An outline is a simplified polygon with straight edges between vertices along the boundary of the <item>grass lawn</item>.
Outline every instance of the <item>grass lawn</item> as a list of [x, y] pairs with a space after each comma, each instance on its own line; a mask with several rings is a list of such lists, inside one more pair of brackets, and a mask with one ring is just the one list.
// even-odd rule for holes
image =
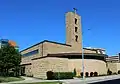
[[19, 77], [0, 77], [0, 82], [7, 82], [18, 81], [25, 80], [23, 78]]
[[24, 84], [59, 84], [59, 82], [39, 82], [37, 83], [21, 83]]

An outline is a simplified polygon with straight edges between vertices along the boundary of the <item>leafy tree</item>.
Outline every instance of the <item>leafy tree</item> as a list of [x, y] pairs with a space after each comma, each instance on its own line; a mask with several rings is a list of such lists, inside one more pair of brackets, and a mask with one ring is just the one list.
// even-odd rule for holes
[[[0, 69], [1, 75], [6, 76], [8, 76], [9, 72], [9, 70], [14, 69], [12, 68], [16, 69], [16, 66], [18, 68], [20, 64], [21, 60], [21, 54], [17, 51], [16, 50], [14, 47], [7, 45], [9, 46], [5, 46], [0, 49]], [[15, 71], [16, 71], [16, 70], [15, 69]]]

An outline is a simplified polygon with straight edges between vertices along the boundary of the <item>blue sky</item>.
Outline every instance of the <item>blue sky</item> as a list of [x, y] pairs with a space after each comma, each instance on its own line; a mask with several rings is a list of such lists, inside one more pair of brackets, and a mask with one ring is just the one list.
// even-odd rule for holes
[[65, 33], [65, 13], [69, 11], [73, 11], [72, 7], [76, 7], [78, 9], [77, 13], [82, 16], [82, 25], [84, 42], [84, 46], [86, 47], [88, 46], [102, 48], [106, 49], [108, 55], [114, 55], [120, 52], [120, 32], [120, 4], [119, 6], [120, 2], [119, 0], [0, 0], [0, 38], [9, 39], [16, 41], [19, 46], [21, 50], [41, 41], [45, 40], [55, 41], [63, 43], [65, 43], [65, 38], [66, 40]]

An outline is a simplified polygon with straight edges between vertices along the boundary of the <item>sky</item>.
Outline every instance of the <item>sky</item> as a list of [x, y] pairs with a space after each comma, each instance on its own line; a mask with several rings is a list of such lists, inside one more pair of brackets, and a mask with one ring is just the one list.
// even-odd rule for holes
[[0, 38], [14, 40], [20, 48], [20, 50], [22, 50], [32, 45], [42, 41], [44, 40], [48, 40], [63, 43], [65, 43], [66, 38], [65, 23], [65, 13], [73, 10], [74, 7], [78, 9], [77, 13], [82, 17], [82, 25], [83, 39], [83, 43], [84, 47], [89, 47], [102, 48], [106, 49], [107, 54], [110, 55], [115, 55], [119, 53], [120, 51], [120, 1], [118, 0], [0, 0]]

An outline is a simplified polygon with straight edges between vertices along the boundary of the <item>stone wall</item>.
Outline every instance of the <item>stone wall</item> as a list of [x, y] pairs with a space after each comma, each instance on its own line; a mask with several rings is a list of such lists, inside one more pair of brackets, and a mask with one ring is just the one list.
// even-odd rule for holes
[[[107, 74], [106, 63], [104, 61], [92, 59], [84, 59], [84, 68], [85, 72], [90, 72], [88, 73], [92, 72], [96, 72], [94, 71], [98, 72], [98, 74], [102, 75], [103, 74]], [[70, 59], [69, 61], [72, 63], [69, 63], [69, 67], [70, 71], [73, 71], [74, 69], [75, 68], [78, 74], [77, 74], [79, 77], [80, 73], [81, 71], [82, 73], [82, 59]]]
[[60, 72], [68, 72], [69, 71], [68, 68], [68, 59], [62, 58], [48, 57], [46, 58], [45, 58], [34, 60], [32, 62], [32, 72], [34, 77], [46, 79], [47, 77], [46, 78], [46, 73], [47, 71]]
[[[76, 53], [74, 52], [79, 53], [81, 52], [75, 48], [75, 49], [72, 47], [58, 44], [46, 42], [44, 44], [44, 56], [46, 56], [48, 54], [52, 54], [65, 53], [74, 53], [72, 52]], [[78, 45], [78, 47], [79, 47], [79, 46]]]
[[120, 63], [117, 63], [117, 73], [120, 69]]
[[22, 57], [21, 61], [21, 65], [26, 64], [32, 63], [30, 62], [33, 60], [30, 60], [34, 57], [33, 56], [29, 56], [27, 57]]
[[113, 73], [117, 72], [117, 63], [112, 63], [108, 62], [107, 64], [108, 66], [108, 68], [111, 72], [112, 70], [112, 74]]
[[32, 72], [32, 65], [25, 65], [25, 72], [26, 76], [32, 76], [33, 75]]
[[120, 63], [114, 63], [108, 62], [107, 64], [109, 69], [113, 72], [111, 73], [118, 73], [118, 70], [120, 70]]
[[[46, 79], [46, 73], [47, 71], [60, 72], [73, 72], [75, 68], [77, 72], [77, 76], [81, 75], [80, 74], [81, 71], [82, 73], [82, 59], [72, 59], [62, 58], [50, 57], [46, 57], [48, 58], [44, 58], [35, 60], [32, 61], [32, 72], [34, 77]], [[107, 74], [106, 63], [104, 61], [91, 59], [84, 59], [85, 71], [86, 72], [90, 72], [88, 73], [92, 72], [96, 72], [94, 71], [98, 72], [99, 75], [106, 74]]]

